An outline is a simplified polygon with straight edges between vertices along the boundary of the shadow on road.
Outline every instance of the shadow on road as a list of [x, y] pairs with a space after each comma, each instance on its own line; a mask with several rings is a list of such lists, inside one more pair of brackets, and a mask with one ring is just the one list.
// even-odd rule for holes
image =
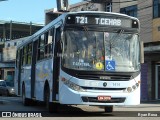
[[61, 106], [57, 113], [42, 112], [42, 116], [51, 117], [102, 117], [107, 116], [112, 117], [115, 116], [111, 113], [107, 113], [107, 114], [101, 111], [94, 111], [96, 110], [92, 111], [85, 111], [80, 108], [72, 106], [63, 106], [62, 108]]

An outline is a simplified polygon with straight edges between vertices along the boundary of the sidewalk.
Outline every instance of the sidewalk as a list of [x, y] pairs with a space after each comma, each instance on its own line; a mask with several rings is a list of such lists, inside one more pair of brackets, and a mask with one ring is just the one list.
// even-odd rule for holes
[[144, 101], [139, 102], [142, 104], [160, 104], [160, 100], [148, 100]]

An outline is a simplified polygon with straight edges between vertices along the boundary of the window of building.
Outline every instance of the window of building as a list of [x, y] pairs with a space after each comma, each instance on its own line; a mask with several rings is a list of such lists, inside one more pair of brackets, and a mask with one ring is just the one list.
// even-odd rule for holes
[[112, 3], [106, 3], [106, 12], [112, 12]]
[[137, 17], [137, 5], [132, 5], [134, 6], [131, 6], [123, 8], [120, 9], [120, 13], [126, 14], [130, 16]]
[[158, 0], [153, 0], [153, 18], [155, 18], [160, 17], [160, 1]]

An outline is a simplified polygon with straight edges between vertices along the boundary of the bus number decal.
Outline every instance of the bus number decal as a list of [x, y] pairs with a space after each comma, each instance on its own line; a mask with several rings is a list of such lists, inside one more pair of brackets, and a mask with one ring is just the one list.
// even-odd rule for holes
[[77, 16], [76, 19], [76, 23], [83, 24], [87, 24], [88, 22], [88, 18], [86, 17], [81, 17]]

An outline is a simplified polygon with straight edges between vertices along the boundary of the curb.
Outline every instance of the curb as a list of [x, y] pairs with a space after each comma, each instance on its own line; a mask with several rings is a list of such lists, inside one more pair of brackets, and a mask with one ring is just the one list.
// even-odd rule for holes
[[160, 100], [151, 100], [147, 101], [141, 101], [141, 104], [148, 104], [146, 103], [151, 104], [160, 104]]

